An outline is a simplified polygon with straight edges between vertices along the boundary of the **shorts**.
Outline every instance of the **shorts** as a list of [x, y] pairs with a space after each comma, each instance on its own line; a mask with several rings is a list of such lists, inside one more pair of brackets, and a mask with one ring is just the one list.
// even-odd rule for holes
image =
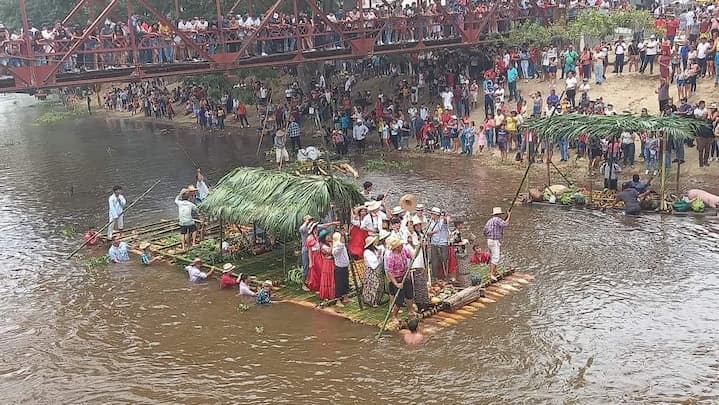
[[500, 151], [505, 152], [507, 151], [507, 142], [505, 141], [498, 141], [497, 144]]
[[193, 224], [193, 225], [186, 226], [188, 225], [180, 225], [180, 232], [182, 235], [189, 234], [193, 233], [197, 231], [196, 225]]
[[124, 215], [120, 215], [119, 217], [115, 218], [111, 227], [120, 231], [122, 231], [124, 227]]
[[289, 161], [289, 156], [287, 151], [284, 147], [282, 148], [275, 148], [276, 150], [276, 162], [279, 163], [285, 161]]
[[[414, 297], [414, 286], [412, 276], [411, 274], [408, 274], [403, 283], [403, 287], [398, 291], [400, 291], [397, 297], [397, 302], [402, 302], [407, 299], [412, 300]], [[393, 297], [398, 290], [394, 284], [390, 282], [389, 285], [389, 294]]]
[[548, 72], [551, 73], [556, 73], [557, 71], [557, 67], [555, 66], [551, 66], [548, 68]]
[[676, 84], [678, 88], [684, 87], [685, 85], [686, 84], [684, 79], [677, 79]]
[[598, 158], [602, 156], [602, 152], [601, 149], [592, 148], [591, 150], [590, 148], [590, 158], [593, 159]]
[[498, 265], [500, 260], [501, 254], [500, 245], [501, 247], [501, 242], [498, 240], [488, 239], [487, 244], [490, 254], [490, 263], [494, 265]]

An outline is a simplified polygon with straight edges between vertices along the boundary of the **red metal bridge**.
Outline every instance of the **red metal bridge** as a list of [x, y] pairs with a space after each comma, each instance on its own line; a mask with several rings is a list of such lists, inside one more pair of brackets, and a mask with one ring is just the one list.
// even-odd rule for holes
[[97, 83], [132, 81], [171, 75], [192, 75], [245, 68], [275, 66], [393, 54], [418, 54], [427, 51], [478, 45], [486, 34], [508, 30], [517, 13], [512, 3], [498, 1], [474, 3], [461, 2], [443, 5], [437, 0], [431, 4], [393, 7], [383, 0], [379, 7], [362, 7], [362, 2], [339, 18], [331, 12], [321, 10], [314, 0], [278, 0], [261, 16], [237, 15], [233, 12], [241, 0], [225, 13], [220, 6], [220, 0], [216, 0], [216, 17], [210, 22], [201, 18], [170, 20], [146, 0], [104, 1], [101, 9], [91, 14], [93, 18], [82, 23], [76, 22], [79, 9], [97, 9], [87, 5], [93, 0], [80, 0], [65, 18], [55, 24], [33, 27], [28, 19], [24, 0], [18, 0], [22, 24], [18, 33], [0, 30], [0, 61], [4, 67], [0, 79], [0, 92], [35, 92], [41, 89], [90, 85]]

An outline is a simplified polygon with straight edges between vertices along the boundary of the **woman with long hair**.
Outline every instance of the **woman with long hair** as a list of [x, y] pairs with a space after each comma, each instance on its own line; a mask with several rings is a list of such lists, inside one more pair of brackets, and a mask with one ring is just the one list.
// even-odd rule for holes
[[317, 222], [313, 222], [308, 227], [309, 234], [305, 243], [306, 247], [309, 252], [309, 269], [308, 274], [305, 280], [306, 287], [311, 291], [318, 291], [320, 287], [321, 271], [320, 267], [321, 263], [322, 255], [320, 251], [321, 245], [320, 240], [320, 236]]
[[319, 271], [320, 275], [319, 292], [319, 298], [323, 300], [335, 299], [335, 264], [332, 252], [332, 235], [329, 230], [323, 229], [319, 234], [319, 239], [321, 244], [319, 252]]

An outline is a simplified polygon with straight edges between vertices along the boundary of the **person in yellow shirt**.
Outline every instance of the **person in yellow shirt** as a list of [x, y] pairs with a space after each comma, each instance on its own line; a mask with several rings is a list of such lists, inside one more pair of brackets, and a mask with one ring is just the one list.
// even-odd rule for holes
[[518, 122], [517, 117], [517, 111], [512, 111], [506, 118], [505, 123], [505, 127], [508, 133], [508, 150], [512, 150], [512, 142], [516, 142], [517, 136], [517, 126]]
[[568, 99], [565, 96], [560, 102], [560, 109], [562, 114], [564, 114], [568, 113], [570, 104]]
[[160, 35], [159, 43], [163, 44], [163, 48], [158, 50], [158, 59], [160, 63], [173, 63], [173, 50], [171, 42], [173, 39], [171, 35], [172, 31], [170, 27], [160, 22], [158, 26], [158, 31]]

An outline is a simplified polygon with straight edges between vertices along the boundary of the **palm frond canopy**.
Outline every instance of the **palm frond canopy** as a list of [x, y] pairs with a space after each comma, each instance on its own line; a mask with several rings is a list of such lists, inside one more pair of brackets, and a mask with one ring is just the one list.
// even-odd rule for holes
[[540, 138], [555, 141], [561, 138], [570, 140], [575, 139], [583, 134], [593, 137], [603, 138], [613, 136], [618, 136], [623, 132], [655, 132], [662, 131], [676, 139], [683, 140], [694, 138], [703, 126], [708, 126], [707, 121], [681, 117], [637, 116], [628, 114], [608, 116], [599, 115], [563, 114], [549, 117], [537, 118], [530, 118], [525, 121], [525, 125], [531, 130], [536, 132]]
[[222, 219], [229, 222], [241, 224], [255, 223], [262, 228], [280, 236], [290, 237], [296, 233], [305, 215], [311, 215], [316, 218], [325, 217], [333, 204], [340, 215], [349, 213], [352, 207], [363, 202], [364, 198], [356, 185], [334, 177], [298, 175], [258, 168], [239, 167], [224, 176], [210, 194], [198, 207], [212, 219]]

